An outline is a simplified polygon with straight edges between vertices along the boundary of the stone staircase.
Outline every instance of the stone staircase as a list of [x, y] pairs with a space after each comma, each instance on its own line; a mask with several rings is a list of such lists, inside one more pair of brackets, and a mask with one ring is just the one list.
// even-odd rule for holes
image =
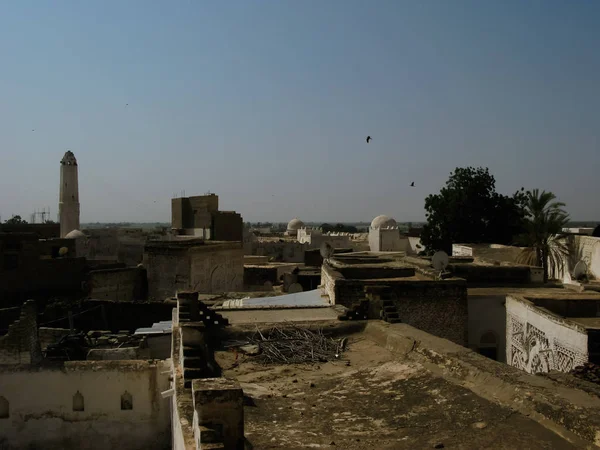
[[367, 286], [365, 290], [366, 297], [372, 301], [379, 301], [381, 304], [381, 311], [380, 313], [381, 319], [389, 323], [400, 323], [401, 321], [394, 300], [395, 296], [393, 290], [388, 286]]
[[182, 329], [183, 343], [183, 355], [182, 364], [184, 383], [185, 388], [191, 388], [193, 379], [220, 377], [220, 370], [202, 337], [206, 329], [223, 327], [229, 325], [228, 320], [205, 304], [197, 299], [197, 293], [179, 293], [178, 316], [179, 324]]
[[383, 308], [382, 311], [383, 320], [389, 323], [400, 323], [401, 321], [400, 317], [393, 300], [391, 299], [385, 299], [381, 298]]

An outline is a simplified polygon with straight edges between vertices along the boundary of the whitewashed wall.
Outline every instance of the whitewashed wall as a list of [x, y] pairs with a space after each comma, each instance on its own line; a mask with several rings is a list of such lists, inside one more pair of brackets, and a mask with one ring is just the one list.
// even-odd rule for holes
[[325, 264], [323, 264], [321, 268], [321, 284], [325, 293], [329, 299], [329, 303], [333, 305], [336, 301], [335, 294], [335, 281], [325, 268]]
[[466, 256], [470, 257], [473, 256], [473, 251], [472, 247], [466, 245], [460, 244], [453, 244], [452, 247], [452, 256]]
[[575, 367], [588, 361], [588, 338], [585, 328], [536, 308], [530, 301], [508, 295], [506, 299], [506, 363], [531, 373], [547, 372], [553, 370], [568, 372]]
[[369, 233], [369, 241], [370, 251], [376, 252], [391, 251], [403, 251], [410, 252], [410, 246], [408, 238], [400, 235], [399, 229], [395, 227], [390, 228], [370, 228]]
[[408, 254], [418, 254], [419, 252], [424, 250], [424, 248], [421, 243], [420, 237], [416, 237], [410, 236], [408, 238], [408, 242], [409, 248], [406, 250], [408, 250]]
[[[70, 449], [105, 449], [142, 450], [168, 448], [171, 442], [169, 400], [161, 397], [160, 393], [168, 388], [169, 361], [160, 361], [155, 364], [144, 361], [83, 361], [66, 363], [64, 369], [30, 369], [4, 366], [0, 371], [0, 395], [9, 401], [9, 417], [0, 419], [0, 435], [11, 448]], [[84, 397], [84, 411], [73, 411], [73, 396], [78, 392]], [[132, 397], [132, 410], [121, 410], [121, 397], [127, 391]]]

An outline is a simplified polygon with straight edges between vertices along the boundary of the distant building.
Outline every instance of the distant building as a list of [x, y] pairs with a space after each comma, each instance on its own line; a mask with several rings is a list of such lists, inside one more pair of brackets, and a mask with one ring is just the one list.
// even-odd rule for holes
[[60, 237], [65, 237], [69, 232], [80, 229], [80, 209], [78, 187], [78, 166], [77, 161], [74, 155], [71, 151], [67, 151], [61, 160], [60, 181], [59, 209]]
[[580, 227], [578, 228], [564, 228], [563, 227], [562, 232], [566, 234], [574, 234], [589, 235], [593, 235], [594, 229], [593, 227]]
[[385, 215], [381, 215], [374, 218], [369, 229], [369, 246], [371, 251], [376, 252], [403, 251], [410, 252], [410, 245], [406, 236], [401, 236], [399, 228], [395, 220]]
[[153, 300], [162, 300], [174, 296], [177, 291], [193, 290], [202, 293], [219, 293], [242, 290], [244, 275], [244, 252], [241, 242], [221, 242], [182, 237], [177, 239], [157, 241], [150, 241], [146, 244], [144, 258], [144, 266], [147, 270], [149, 298]]
[[287, 226], [286, 233], [289, 237], [290, 236], [296, 237], [297, 235], [298, 230], [305, 227], [305, 225], [300, 219], [296, 218], [294, 218], [289, 222]]
[[172, 228], [176, 234], [196, 237], [208, 240], [223, 241], [243, 241], [243, 220], [240, 214], [233, 211], [219, 211], [218, 197], [215, 193], [210, 195], [176, 198], [172, 199]]
[[325, 242], [329, 243], [334, 248], [346, 248], [350, 247], [350, 237], [349, 233], [337, 233], [333, 232], [323, 233], [320, 229], [314, 228], [304, 228], [304, 227], [297, 230], [297, 236], [298, 242], [308, 244], [308, 248], [319, 248]]
[[75, 242], [70, 239], [39, 240], [35, 233], [0, 233], [0, 308], [11, 306], [18, 306], [28, 299], [45, 299], [55, 296], [81, 296], [82, 282], [85, 278], [86, 267], [85, 258], [75, 258]]
[[60, 224], [56, 223], [35, 223], [15, 224], [5, 223], [0, 225], [0, 232], [9, 233], [34, 233], [38, 239], [51, 239], [60, 237]]

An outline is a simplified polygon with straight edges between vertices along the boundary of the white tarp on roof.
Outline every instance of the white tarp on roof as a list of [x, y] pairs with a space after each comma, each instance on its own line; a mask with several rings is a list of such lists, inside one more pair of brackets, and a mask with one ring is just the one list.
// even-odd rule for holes
[[255, 307], [268, 307], [270, 306], [277, 307], [281, 306], [286, 307], [308, 307], [329, 306], [327, 299], [322, 296], [322, 289], [320, 289], [271, 297], [253, 298], [247, 298], [224, 301], [222, 307], [225, 309], [231, 309]]
[[162, 321], [153, 324], [152, 327], [143, 328], [139, 328], [135, 330], [134, 334], [137, 335], [144, 335], [142, 334], [150, 335], [170, 333], [172, 332], [172, 321]]

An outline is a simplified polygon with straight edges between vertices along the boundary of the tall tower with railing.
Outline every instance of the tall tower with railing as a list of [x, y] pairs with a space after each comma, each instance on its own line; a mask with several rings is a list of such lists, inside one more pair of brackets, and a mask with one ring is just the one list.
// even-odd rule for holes
[[60, 235], [62, 237], [66, 236], [71, 231], [80, 229], [80, 208], [78, 188], [78, 168], [77, 161], [72, 151], [67, 151], [61, 161], [60, 182], [59, 207]]

